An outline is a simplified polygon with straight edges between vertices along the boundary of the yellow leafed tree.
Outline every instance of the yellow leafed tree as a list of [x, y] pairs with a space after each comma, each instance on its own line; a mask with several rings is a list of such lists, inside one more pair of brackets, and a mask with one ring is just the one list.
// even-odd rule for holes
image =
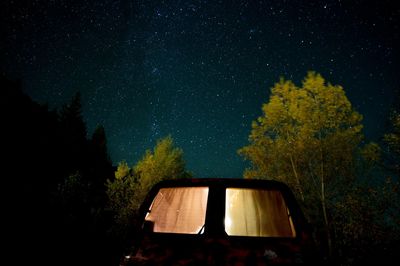
[[173, 179], [183, 177], [186, 175], [185, 168], [185, 163], [183, 159], [183, 152], [181, 148], [174, 147], [172, 136], [168, 136], [158, 141], [156, 146], [153, 151], [147, 150], [145, 154], [141, 160], [134, 166], [134, 172], [139, 176], [141, 187], [142, 189], [147, 190], [151, 188], [151, 186], [160, 181], [166, 179]]
[[130, 223], [148, 191], [158, 182], [162, 180], [189, 177], [190, 175], [185, 169], [185, 163], [183, 157], [183, 153], [182, 149], [175, 147], [171, 135], [159, 140], [153, 150], [147, 150], [142, 158], [131, 169], [126, 162], [120, 162], [115, 173], [115, 180], [107, 180], [107, 192], [109, 199], [111, 208], [117, 213], [116, 220], [121, 224], [130, 224]]
[[295, 193], [305, 208], [307, 216], [316, 223], [319, 216], [323, 218], [319, 222], [324, 225], [329, 250], [331, 250], [331, 241], [328, 212], [330, 200], [334, 198], [336, 193], [352, 181], [355, 175], [355, 156], [362, 138], [362, 116], [354, 110], [342, 87], [327, 83], [321, 75], [314, 72], [309, 72], [303, 81], [301, 87], [296, 86], [292, 81], [281, 79], [271, 90], [269, 101], [262, 106], [262, 115], [252, 123], [251, 133], [249, 137], [249, 145], [240, 149], [239, 153], [251, 162], [251, 167], [247, 169], [244, 174], [245, 178], [257, 178], [278, 180], [287, 183]]

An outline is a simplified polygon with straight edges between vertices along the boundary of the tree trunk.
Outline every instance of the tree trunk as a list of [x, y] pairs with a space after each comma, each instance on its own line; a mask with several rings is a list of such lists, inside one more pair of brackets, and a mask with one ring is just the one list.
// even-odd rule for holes
[[296, 181], [301, 197], [303, 204], [305, 200], [304, 197], [303, 190], [302, 190], [300, 182], [297, 171], [296, 172], [296, 167], [295, 167], [292, 155], [290, 155], [290, 159], [292, 167], [293, 172], [295, 176]]
[[325, 196], [325, 185], [323, 175], [321, 178], [321, 202], [324, 219], [324, 222], [327, 240], [328, 250], [328, 255], [330, 259], [332, 256], [332, 244], [330, 232], [329, 223], [327, 215], [326, 205]]
[[320, 144], [320, 150], [321, 170], [321, 202], [324, 219], [324, 222], [327, 240], [328, 250], [328, 258], [330, 259], [332, 256], [332, 242], [330, 232], [329, 223], [327, 213], [325, 191], [324, 168], [323, 153], [321, 142]]

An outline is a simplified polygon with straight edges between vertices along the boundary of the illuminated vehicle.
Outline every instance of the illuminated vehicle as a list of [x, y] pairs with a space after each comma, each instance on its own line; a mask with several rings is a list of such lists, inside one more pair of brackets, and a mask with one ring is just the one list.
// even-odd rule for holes
[[184, 179], [163, 181], [154, 186], [143, 203], [140, 211], [143, 224], [141, 237], [137, 242], [130, 255], [125, 256], [121, 265], [260, 265], [283, 264], [312, 264], [316, 254], [307, 223], [290, 189], [284, 184], [276, 181], [241, 179]]

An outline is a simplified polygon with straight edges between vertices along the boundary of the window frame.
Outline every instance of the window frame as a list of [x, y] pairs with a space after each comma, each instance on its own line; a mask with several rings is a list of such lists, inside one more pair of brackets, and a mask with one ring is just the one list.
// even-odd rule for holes
[[[270, 180], [253, 180], [233, 178], [199, 178], [197, 179], [164, 180], [156, 184], [147, 194], [140, 207], [139, 211], [142, 233], [155, 237], [175, 238], [194, 239], [208, 237], [221, 237], [241, 241], [275, 241], [279, 239], [292, 241], [295, 239], [300, 240], [304, 231], [308, 231], [309, 226], [299, 205], [293, 193], [287, 185], [281, 182]], [[243, 236], [229, 236], [225, 231], [225, 227], [224, 223], [225, 217], [225, 194], [227, 188], [258, 188], [270, 190], [275, 189], [280, 191], [290, 212], [296, 236], [295, 238], [281, 237], [269, 237], [259, 236], [255, 237]], [[195, 234], [159, 233], [147, 230], [144, 222], [145, 216], [154, 198], [160, 189], [170, 187], [209, 187], [209, 191], [208, 195], [204, 233], [199, 235]]]
[[[270, 188], [248, 187], [244, 186], [240, 187], [236, 186], [226, 186], [225, 189], [225, 195], [224, 216], [224, 230], [225, 232], [228, 237], [235, 237], [258, 238], [281, 238], [292, 239], [297, 238], [298, 235], [297, 230], [295, 226], [296, 222], [292, 221], [294, 220], [292, 212], [287, 199], [286, 199], [284, 191], [280, 189], [274, 188]], [[277, 191], [280, 195], [282, 198], [286, 211], [290, 229], [292, 232], [292, 236], [269, 236], [261, 235], [257, 236], [249, 235], [240, 235], [230, 234], [227, 232], [225, 223], [226, 219], [226, 214], [227, 208], [226, 204], [227, 198], [227, 193], [228, 189], [249, 190], [273, 191]]]

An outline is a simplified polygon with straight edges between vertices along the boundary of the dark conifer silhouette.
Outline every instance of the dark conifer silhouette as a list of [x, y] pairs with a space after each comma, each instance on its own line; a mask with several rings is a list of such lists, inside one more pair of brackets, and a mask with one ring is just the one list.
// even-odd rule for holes
[[1, 111], [3, 123], [3, 151], [5, 155], [6, 174], [3, 178], [7, 181], [5, 187], [8, 193], [8, 226], [13, 229], [9, 232], [10, 245], [14, 255], [23, 263], [47, 265], [109, 265], [118, 263], [112, 261], [118, 255], [113, 255], [112, 243], [107, 233], [110, 222], [105, 207], [105, 180], [113, 177], [113, 167], [107, 151], [105, 128], [99, 126], [94, 133], [92, 139], [88, 139], [86, 126], [82, 116], [80, 93], [76, 94], [69, 103], [63, 106], [60, 111], [50, 110], [47, 105], [40, 105], [23, 93], [21, 83], [1, 77], [0, 86], [3, 96], [1, 100]]

